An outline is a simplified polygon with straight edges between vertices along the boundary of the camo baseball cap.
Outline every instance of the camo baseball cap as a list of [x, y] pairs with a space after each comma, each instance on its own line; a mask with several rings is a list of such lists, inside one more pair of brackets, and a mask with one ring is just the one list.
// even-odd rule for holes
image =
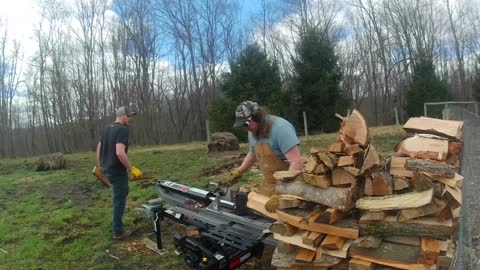
[[130, 110], [129, 107], [125, 106], [121, 106], [123, 107], [119, 107], [116, 111], [116, 116], [121, 116], [126, 115], [130, 117], [136, 115], [137, 113]]
[[250, 118], [252, 114], [254, 111], [259, 109], [259, 107], [257, 103], [250, 101], [245, 101], [241, 103], [240, 103], [237, 108], [236, 107], [235, 114], [236, 120], [233, 126], [235, 128], [239, 128], [243, 126]]

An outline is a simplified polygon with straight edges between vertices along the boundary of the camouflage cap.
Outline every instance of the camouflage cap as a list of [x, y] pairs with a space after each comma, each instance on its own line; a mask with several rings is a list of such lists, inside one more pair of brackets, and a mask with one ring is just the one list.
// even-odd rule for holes
[[247, 121], [251, 119], [252, 113], [257, 110], [259, 110], [259, 107], [257, 103], [250, 101], [244, 101], [238, 105], [235, 111], [235, 114], [236, 120], [233, 126], [235, 128], [239, 128], [243, 126]]
[[125, 115], [129, 116], [129, 117], [137, 114], [137, 113], [132, 111], [126, 106], [121, 106], [123, 107], [119, 107], [116, 111], [116, 116], [121, 116]]

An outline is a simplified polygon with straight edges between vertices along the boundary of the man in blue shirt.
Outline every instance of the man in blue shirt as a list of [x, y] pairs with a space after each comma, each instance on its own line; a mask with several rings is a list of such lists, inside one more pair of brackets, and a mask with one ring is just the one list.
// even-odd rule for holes
[[301, 171], [303, 164], [299, 147], [299, 142], [294, 128], [292, 124], [286, 120], [280, 117], [268, 114], [267, 111], [256, 103], [251, 101], [243, 101], [237, 108], [235, 112], [236, 118], [234, 128], [241, 128], [248, 132], [249, 152], [240, 167], [232, 170], [227, 180], [228, 184], [233, 184], [237, 179], [241, 178], [243, 174], [250, 169], [257, 161], [263, 174], [263, 180], [259, 188], [259, 193], [270, 197], [275, 191], [276, 181], [272, 175], [277, 171], [283, 171], [290, 170]]

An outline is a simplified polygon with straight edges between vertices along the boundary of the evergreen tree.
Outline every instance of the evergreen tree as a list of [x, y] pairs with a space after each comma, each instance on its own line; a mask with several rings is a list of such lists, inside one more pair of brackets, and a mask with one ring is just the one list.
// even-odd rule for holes
[[[410, 117], [423, 115], [424, 103], [429, 102], [437, 102], [448, 101], [450, 97], [448, 90], [448, 86], [447, 82], [441, 80], [435, 75], [434, 66], [431, 60], [419, 60], [414, 67], [414, 75], [409, 89], [406, 96], [407, 102], [406, 110]], [[441, 115], [441, 110], [439, 107], [438, 111], [433, 112], [437, 117]]]
[[296, 124], [303, 126], [303, 110], [307, 115], [308, 125], [310, 130], [330, 132], [338, 129], [338, 122], [334, 116], [335, 112], [344, 112], [348, 103], [345, 98], [340, 89], [341, 71], [337, 62], [339, 58], [335, 55], [334, 48], [334, 44], [314, 29], [308, 29], [304, 35], [296, 46], [297, 56], [293, 61], [295, 73], [292, 83], [292, 89], [295, 94], [297, 106], [297, 120]]
[[283, 112], [282, 102], [284, 99], [284, 95], [281, 91], [281, 80], [279, 74], [278, 66], [270, 61], [260, 48], [255, 43], [246, 47], [242, 52], [237, 60], [230, 64], [230, 72], [223, 73], [220, 82], [220, 88], [224, 96], [215, 98], [211, 104], [209, 115], [210, 120], [212, 123], [212, 130], [217, 131], [229, 131], [234, 133], [241, 138], [245, 138], [245, 133], [232, 128], [235, 119], [234, 112], [237, 105], [243, 101], [248, 100], [256, 102], [261, 106], [265, 106], [269, 108], [271, 112], [275, 114]]

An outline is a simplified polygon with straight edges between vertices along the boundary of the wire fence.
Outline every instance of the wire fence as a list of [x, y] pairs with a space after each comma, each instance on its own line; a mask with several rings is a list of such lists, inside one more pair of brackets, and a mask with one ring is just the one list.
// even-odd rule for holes
[[480, 117], [478, 114], [478, 108], [453, 105], [449, 105], [447, 112], [444, 112], [443, 117], [447, 117], [451, 120], [459, 120], [464, 121], [463, 139], [464, 145], [460, 163], [460, 172], [464, 179], [462, 190], [462, 204], [460, 220], [457, 237], [457, 254], [454, 267], [455, 270], [476, 270], [480, 269]]

